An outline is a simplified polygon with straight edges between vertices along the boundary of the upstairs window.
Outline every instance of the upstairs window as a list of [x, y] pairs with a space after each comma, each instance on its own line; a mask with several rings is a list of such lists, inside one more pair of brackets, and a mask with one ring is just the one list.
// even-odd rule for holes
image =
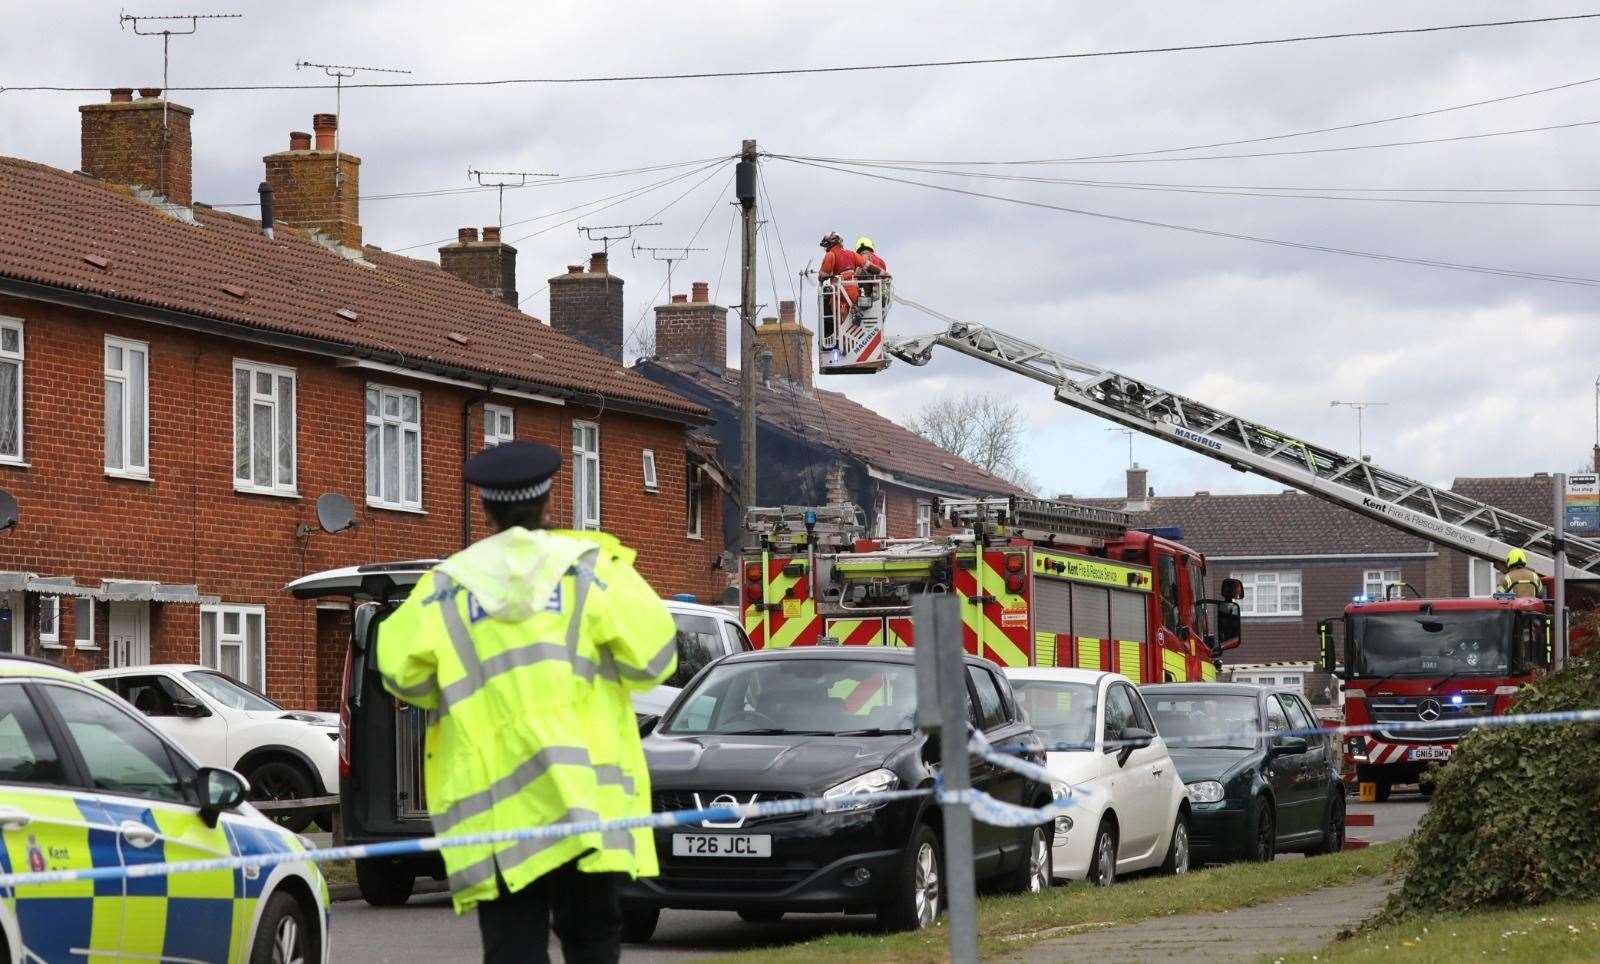
[[599, 426], [594, 422], [574, 421], [572, 425], [573, 487], [573, 528], [579, 530], [598, 530], [600, 526], [600, 452], [598, 440]]
[[420, 394], [414, 391], [369, 384], [366, 393], [366, 434], [367, 500], [369, 504], [386, 508], [422, 510], [421, 487]]
[[514, 415], [512, 408], [487, 403], [484, 407], [484, 448], [486, 449], [515, 440]]
[[140, 478], [149, 476], [148, 439], [148, 347], [147, 343], [109, 336], [105, 340], [104, 386], [105, 390], [105, 469], [108, 474]]
[[932, 533], [932, 504], [927, 501], [918, 501], [917, 506], [917, 537], [922, 538], [930, 538]]
[[289, 369], [241, 361], [234, 361], [234, 485], [241, 490], [292, 495], [296, 492], [295, 372]]
[[0, 461], [20, 462], [22, 457], [23, 417], [22, 413], [23, 395], [23, 323], [17, 319], [0, 318]]
[[1302, 579], [1300, 571], [1282, 571], [1278, 572], [1234, 572], [1231, 577], [1240, 580], [1244, 588], [1244, 596], [1240, 603], [1241, 616], [1300, 616], [1302, 611], [1301, 602]]
[[648, 491], [653, 492], [658, 491], [658, 484], [656, 460], [654, 450], [646, 448], [642, 450], [642, 465], [644, 488]]

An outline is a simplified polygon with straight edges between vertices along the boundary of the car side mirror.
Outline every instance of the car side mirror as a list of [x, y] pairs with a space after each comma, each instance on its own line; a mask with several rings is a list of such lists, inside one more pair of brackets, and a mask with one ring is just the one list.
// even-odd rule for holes
[[197, 701], [190, 699], [174, 699], [173, 704], [174, 714], [181, 717], [192, 718], [204, 718], [212, 715], [209, 709]]
[[1134, 750], [1148, 747], [1155, 738], [1155, 734], [1148, 730], [1137, 727], [1126, 727], [1122, 731], [1119, 739], [1122, 745], [1118, 753], [1118, 766], [1124, 766]]
[[1272, 738], [1270, 752], [1273, 757], [1307, 753], [1309, 744], [1305, 738], [1296, 736], [1281, 736]]
[[229, 769], [209, 767], [201, 767], [194, 778], [198, 797], [201, 802], [199, 815], [207, 827], [215, 828], [220, 812], [235, 809], [245, 801], [250, 789], [250, 784], [243, 776]]

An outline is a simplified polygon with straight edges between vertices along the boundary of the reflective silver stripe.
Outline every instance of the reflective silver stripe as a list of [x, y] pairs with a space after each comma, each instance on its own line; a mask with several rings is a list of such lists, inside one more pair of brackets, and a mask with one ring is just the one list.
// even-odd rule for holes
[[623, 771], [620, 766], [609, 764], [601, 764], [594, 767], [597, 783], [602, 786], [617, 786], [622, 788], [623, 792], [631, 796], [635, 789], [635, 783], [632, 777]]
[[594, 579], [594, 571], [591, 563], [598, 558], [599, 547], [595, 547], [582, 555], [574, 566], [576, 589], [574, 607], [568, 624], [566, 641], [568, 651], [575, 662], [578, 658], [578, 653], [582, 628], [582, 618], [589, 589]]
[[574, 746], [546, 746], [520, 764], [512, 773], [493, 782], [487, 788], [457, 800], [441, 813], [434, 813], [435, 834], [447, 834], [464, 821], [488, 812], [499, 802], [512, 797], [545, 774], [553, 766], [563, 765], [591, 767], [590, 758], [586, 748]]
[[[569, 653], [562, 645], [553, 643], [531, 643], [503, 651], [484, 661], [481, 666], [481, 680], [475, 680], [469, 677], [448, 685], [442, 690], [442, 703], [447, 707], [460, 702], [474, 693], [480, 684], [508, 671], [546, 661], [568, 662]], [[573, 673], [591, 683], [599, 670], [590, 660], [579, 657], [569, 665]]]
[[387, 689], [393, 694], [403, 699], [412, 699], [424, 697], [439, 693], [436, 679], [430, 678], [410, 687], [402, 686], [389, 675], [383, 674], [382, 678]]
[[634, 837], [631, 831], [619, 829], [613, 829], [602, 833], [602, 844], [607, 849], [623, 850], [632, 855], [634, 854]]
[[[466, 695], [476, 690], [482, 681], [482, 673], [473, 639], [452, 596], [440, 603], [440, 612], [452, 645], [465, 673], [464, 682], [471, 683]], [[449, 576], [434, 570], [436, 585], [442, 582], [441, 591], [453, 590], [455, 583]], [[457, 683], [445, 687], [446, 692], [457, 687]]]
[[618, 664], [618, 668], [622, 676], [632, 679], [650, 681], [662, 676], [666, 671], [668, 666], [676, 655], [675, 637], [670, 639], [643, 669], [636, 669], [625, 664]]
[[[449, 881], [452, 891], [458, 892], [494, 879], [497, 865], [508, 870], [551, 847], [571, 838], [554, 837], [550, 838], [536, 838], [520, 841], [513, 845], [449, 874]], [[558, 823], [594, 822], [599, 820], [598, 813], [585, 809], [574, 808], [568, 810]]]

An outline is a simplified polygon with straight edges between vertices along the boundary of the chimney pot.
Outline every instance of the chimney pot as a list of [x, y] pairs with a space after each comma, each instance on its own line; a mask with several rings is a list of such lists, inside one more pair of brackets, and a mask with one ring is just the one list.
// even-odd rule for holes
[[709, 303], [709, 282], [694, 282], [692, 285], [692, 301], [695, 303]]
[[142, 99], [155, 99], [159, 98], [162, 92], [161, 88], [139, 88], [139, 94]]
[[582, 274], [584, 271], [583, 265], [567, 265], [567, 274]]
[[592, 254], [589, 269], [591, 273], [598, 274], [608, 273], [608, 256], [606, 252], [596, 252]]
[[127, 103], [132, 101], [133, 88], [114, 88], [110, 90], [110, 103]]
[[795, 303], [793, 300], [779, 301], [779, 318], [782, 323], [790, 323], [795, 321]]
[[501, 229], [497, 226], [487, 226], [482, 229], [482, 241], [497, 244], [501, 242]]
[[311, 134], [307, 132], [297, 131], [292, 131], [289, 136], [290, 140], [289, 149], [302, 151], [311, 149]]
[[683, 294], [673, 294], [671, 297], [671, 304], [684, 304], [688, 303], [688, 296]]
[[274, 187], [278, 220], [285, 224], [316, 233], [342, 247], [358, 251], [363, 248], [360, 218], [360, 157], [347, 151], [333, 155], [333, 133], [337, 122], [333, 114], [317, 114], [312, 117], [313, 133], [291, 130], [288, 149], [267, 155], [264, 159], [266, 179]]
[[770, 325], [774, 326], [779, 324], [779, 319], [775, 317], [766, 317], [762, 319], [762, 325]]
[[334, 151], [337, 126], [336, 115], [330, 114], [315, 114], [313, 118], [313, 128], [315, 135], [315, 145], [317, 151]]
[[625, 359], [624, 279], [608, 272], [605, 252], [597, 252], [592, 255], [587, 273], [580, 267], [570, 268], [568, 274], [555, 276], [549, 280], [549, 324], [556, 331], [573, 338], [620, 366]]
[[474, 242], [478, 240], [478, 232], [476, 228], [468, 227], [463, 227], [458, 229], [458, 243], [465, 243]]

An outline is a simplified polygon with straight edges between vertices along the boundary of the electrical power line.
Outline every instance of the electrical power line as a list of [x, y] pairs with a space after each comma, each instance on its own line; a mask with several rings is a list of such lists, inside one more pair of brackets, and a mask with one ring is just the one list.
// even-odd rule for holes
[[[1459, 23], [1403, 28], [1388, 28], [1248, 40], [1063, 53], [819, 67], [802, 67], [647, 74], [623, 74], [594, 76], [505, 78], [482, 80], [377, 82], [344, 85], [345, 89], [366, 88], [437, 88], [579, 84], [788, 76], [1047, 62], [1259, 47], [1334, 40], [1425, 34], [1450, 31], [1578, 21], [1600, 18], [1600, 12], [1532, 18]], [[211, 85], [169, 88], [169, 92], [277, 91], [334, 88], [333, 84], [250, 84], [246, 85]], [[47, 85], [14, 85], [0, 88], [0, 92], [102, 92], [108, 85], [80, 86]]]
[[1252, 235], [1101, 212], [975, 191], [967, 189], [834, 166], [780, 155], [770, 156], [807, 166], [955, 194], [1123, 223], [1157, 228], [1209, 237], [1250, 242], [1380, 261], [1402, 263], [1466, 272], [1582, 286], [1600, 286], [1600, 278], [1571, 276], [1404, 256]]
[[[729, 187], [733, 185], [734, 175], [730, 174], [728, 179], [714, 197], [709, 208], [686, 243], [681, 247], [686, 251], [692, 247], [717, 207], [727, 195]], [[648, 313], [660, 295], [662, 289], [658, 288], [625, 337], [624, 344], [631, 343], [637, 335], [639, 329]], [[709, 176], [656, 212], [658, 216], [710, 180]], [[668, 279], [663, 281], [663, 287], [667, 284]], [[712, 171], [712, 177], [717, 171]]]

